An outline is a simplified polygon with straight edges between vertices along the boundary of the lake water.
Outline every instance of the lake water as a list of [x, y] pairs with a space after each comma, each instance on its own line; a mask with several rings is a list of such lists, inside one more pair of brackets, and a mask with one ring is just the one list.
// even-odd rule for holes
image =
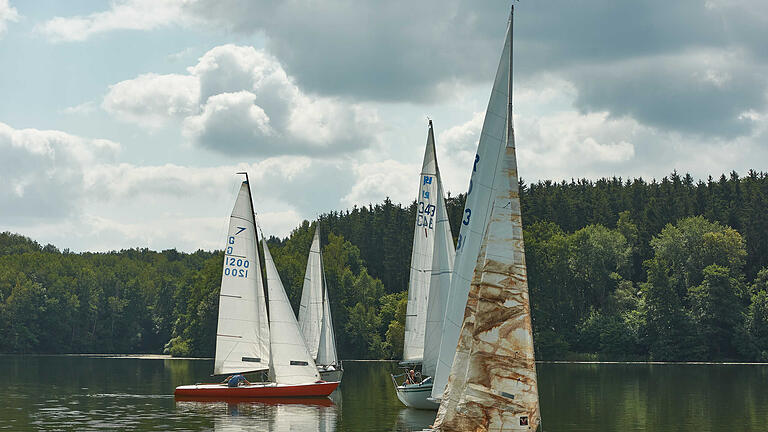
[[[432, 422], [435, 413], [404, 408], [397, 400], [388, 374], [398, 369], [392, 362], [345, 362], [345, 374], [341, 387], [328, 399], [287, 402], [251, 402], [241, 403], [178, 401], [172, 395], [174, 386], [209, 380], [212, 364], [211, 360], [192, 360], [82, 357], [78, 356], [0, 356], [0, 429], [17, 431], [34, 430], [57, 430], [90, 431], [94, 430], [285, 431], [404, 431], [421, 430]], [[539, 364], [541, 407], [545, 431], [681, 431], [685, 432], [728, 431], [768, 431], [768, 365]]]

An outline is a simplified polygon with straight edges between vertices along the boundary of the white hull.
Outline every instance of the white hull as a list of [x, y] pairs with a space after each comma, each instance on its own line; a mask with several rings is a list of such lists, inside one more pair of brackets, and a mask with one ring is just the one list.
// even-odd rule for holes
[[437, 410], [440, 404], [427, 400], [431, 397], [432, 383], [428, 382], [429, 383], [401, 385], [396, 387], [397, 398], [405, 405], [411, 408], [427, 410]]
[[340, 382], [343, 374], [343, 370], [341, 369], [329, 371], [326, 371], [319, 368], [319, 371], [321, 379], [328, 382]]

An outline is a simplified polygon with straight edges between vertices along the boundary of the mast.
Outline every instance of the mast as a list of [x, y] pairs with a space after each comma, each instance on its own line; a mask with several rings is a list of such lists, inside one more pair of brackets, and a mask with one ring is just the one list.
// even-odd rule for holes
[[[524, 430], [536, 430], [541, 426], [530, 309], [524, 251], [512, 112], [512, 58], [510, 50], [506, 126], [506, 134], [501, 164], [495, 176], [492, 206], [466, 305], [463, 324], [448, 385], [434, 426], [440, 431], [481, 430], [507, 431]], [[512, 44], [512, 15], [511, 11], [507, 43]]]

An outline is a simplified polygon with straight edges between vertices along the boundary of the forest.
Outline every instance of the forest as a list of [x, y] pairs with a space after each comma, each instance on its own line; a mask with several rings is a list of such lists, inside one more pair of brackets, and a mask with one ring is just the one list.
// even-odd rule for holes
[[[521, 185], [526, 256], [537, 360], [768, 361], [768, 174], [751, 171], [741, 178], [736, 172], [703, 181], [674, 172], [659, 180], [608, 178], [598, 180], [544, 181]], [[102, 253], [76, 253], [41, 244], [20, 234], [0, 233], [0, 353], [168, 353], [178, 356], [213, 356], [223, 252], [132, 249]], [[327, 213], [319, 218], [326, 274], [340, 358], [344, 359], [401, 357], [415, 204], [404, 206], [386, 200], [382, 203]], [[315, 224], [305, 221], [286, 238], [267, 239], [294, 309], [298, 307], [308, 252]], [[453, 233], [456, 238], [465, 198], [461, 195], [447, 198]]]

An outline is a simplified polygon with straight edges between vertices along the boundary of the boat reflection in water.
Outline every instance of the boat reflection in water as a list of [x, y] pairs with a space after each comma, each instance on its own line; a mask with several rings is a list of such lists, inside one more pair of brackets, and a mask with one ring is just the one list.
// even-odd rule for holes
[[265, 431], [276, 432], [299, 431], [310, 431], [331, 432], [335, 431], [338, 415], [338, 408], [330, 398], [288, 398], [280, 399], [180, 397], [176, 396], [176, 409], [186, 413], [209, 414], [213, 417], [215, 431]]
[[427, 410], [410, 408], [404, 408], [399, 412], [397, 421], [396, 430], [401, 431], [421, 431], [429, 428], [435, 420], [436, 412], [431, 410]]

